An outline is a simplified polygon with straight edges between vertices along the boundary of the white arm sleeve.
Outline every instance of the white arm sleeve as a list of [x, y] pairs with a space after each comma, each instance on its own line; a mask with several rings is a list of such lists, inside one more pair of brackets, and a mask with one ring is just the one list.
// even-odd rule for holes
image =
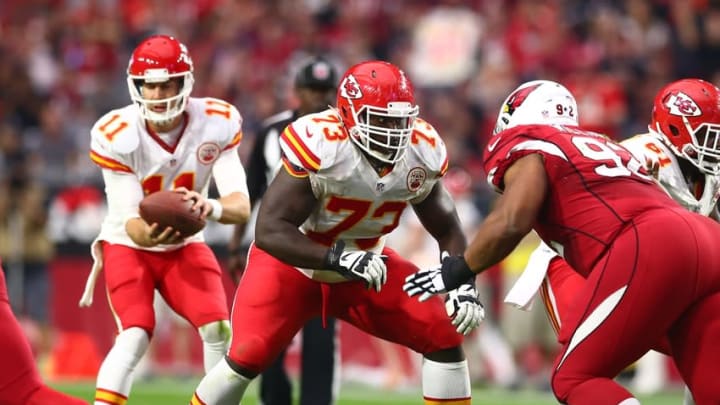
[[246, 196], [249, 195], [247, 186], [245, 170], [241, 163], [238, 153], [237, 148], [232, 148], [222, 153], [214, 163], [212, 171], [215, 182], [220, 196], [224, 196], [234, 192], [240, 192]]
[[138, 205], [144, 196], [143, 190], [138, 178], [133, 174], [121, 173], [103, 168], [102, 172], [105, 184], [105, 191], [108, 207], [108, 216], [112, 218], [121, 218], [123, 225], [129, 218], [139, 217]]

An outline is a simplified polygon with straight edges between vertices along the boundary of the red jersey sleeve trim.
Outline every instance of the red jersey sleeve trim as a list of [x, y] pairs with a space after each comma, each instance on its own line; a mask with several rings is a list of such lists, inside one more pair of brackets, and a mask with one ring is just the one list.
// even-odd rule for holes
[[449, 163], [449, 157], [450, 156], [446, 155], [444, 160], [442, 164], [439, 172], [438, 177], [443, 177], [446, 173], [448, 171]]
[[309, 176], [308, 172], [303, 169], [296, 166], [291, 163], [287, 158], [283, 156], [282, 161], [283, 166], [288, 173], [292, 176], [298, 178], [304, 178]]
[[243, 135], [243, 133], [241, 129], [234, 137], [228, 145], [223, 148], [223, 150], [227, 150], [232, 148], [238, 145], [242, 141]]

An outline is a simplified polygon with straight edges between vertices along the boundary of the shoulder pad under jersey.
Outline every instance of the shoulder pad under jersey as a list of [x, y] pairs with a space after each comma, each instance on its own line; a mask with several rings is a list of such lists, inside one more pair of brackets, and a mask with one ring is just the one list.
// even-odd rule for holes
[[432, 171], [436, 173], [436, 177], [442, 177], [447, 172], [449, 161], [446, 147], [435, 128], [431, 124], [419, 118], [415, 122], [414, 129], [409, 144], [409, 153], [412, 153]]
[[649, 134], [637, 134], [620, 142], [620, 144], [632, 153], [637, 158], [644, 162], [644, 158], [653, 156], [660, 157], [656, 155], [663, 154], [666, 148], [659, 139]]
[[223, 149], [228, 149], [238, 145], [242, 139], [242, 126], [243, 118], [235, 106], [224, 100], [210, 97], [202, 98], [198, 98], [190, 97], [188, 101], [188, 108], [191, 114], [204, 121], [204, 125], [212, 127], [212, 132], [217, 135]]
[[337, 150], [340, 145], [349, 141], [347, 133], [342, 127], [340, 119], [333, 110], [326, 110], [319, 113], [307, 115], [299, 118], [287, 126], [280, 137], [280, 144], [285, 158], [293, 165], [310, 172], [318, 172], [322, 166], [327, 166], [335, 160]]
[[97, 120], [91, 130], [91, 150], [95, 150], [99, 153], [103, 152], [111, 157], [132, 153], [138, 147], [140, 134], [138, 133], [137, 124], [140, 117], [136, 105], [130, 105], [123, 108], [110, 111]]

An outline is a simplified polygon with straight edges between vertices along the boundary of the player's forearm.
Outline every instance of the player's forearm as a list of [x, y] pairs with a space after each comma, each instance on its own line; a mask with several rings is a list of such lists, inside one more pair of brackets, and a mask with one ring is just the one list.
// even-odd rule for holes
[[505, 189], [496, 202], [495, 206], [485, 220], [464, 254], [465, 260], [472, 271], [478, 273], [499, 262], [512, 252], [526, 234], [531, 231], [537, 219], [547, 191], [547, 178], [542, 157], [537, 154], [530, 154], [520, 159], [509, 168], [504, 175]]
[[259, 222], [256, 228], [255, 243], [259, 248], [267, 252], [278, 259], [288, 264], [299, 267], [315, 269], [324, 269], [324, 261], [329, 248], [313, 241], [305, 235], [295, 226], [289, 223], [277, 224], [270, 224]]
[[490, 267], [498, 263], [512, 252], [526, 234], [530, 231], [531, 227], [524, 222], [520, 223], [516, 221], [516, 216], [512, 215], [508, 215], [501, 210], [495, 210], [488, 215], [466, 250], [464, 256], [469, 268], [476, 273], [480, 273]]
[[234, 192], [217, 199], [222, 206], [222, 213], [218, 221], [219, 222], [225, 224], [243, 224], [247, 222], [250, 216], [250, 204], [248, 196], [240, 192]]
[[461, 228], [457, 214], [454, 210], [446, 212], [443, 216], [437, 211], [433, 214], [428, 215], [433, 219], [428, 221], [424, 216], [420, 219], [424, 226], [437, 242], [441, 253], [445, 251], [452, 255], [460, 255], [465, 251], [467, 244], [466, 238]]
[[131, 218], [126, 221], [125, 228], [128, 235], [132, 240], [136, 244], [143, 247], [150, 247], [155, 245], [150, 239], [149, 235], [146, 229], [147, 225], [143, 219], [139, 217], [135, 218]]
[[423, 202], [412, 206], [422, 224], [438, 243], [441, 252], [446, 251], [452, 255], [458, 255], [463, 253], [466, 247], [467, 243], [465, 236], [460, 225], [460, 221], [452, 198], [449, 193], [441, 183], [437, 183], [431, 192]]
[[459, 226], [448, 226], [449, 231], [438, 235], [433, 235], [437, 241], [441, 252], [445, 251], [452, 255], [457, 255], [462, 254], [465, 250], [467, 245], [467, 241]]

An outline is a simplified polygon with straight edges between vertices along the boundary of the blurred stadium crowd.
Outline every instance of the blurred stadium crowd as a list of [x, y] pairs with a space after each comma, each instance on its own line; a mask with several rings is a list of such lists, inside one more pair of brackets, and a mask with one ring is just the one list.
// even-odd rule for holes
[[[457, 193], [470, 202], [473, 217], [479, 218], [493, 200], [480, 165], [480, 153], [496, 119], [497, 109], [506, 94], [523, 81], [540, 77], [564, 83], [577, 96], [582, 124], [619, 140], [646, 130], [654, 93], [664, 84], [681, 77], [696, 77], [720, 84], [720, 0], [585, 0], [180, 0], [3, 0], [0, 4], [0, 194], [0, 254], [8, 272], [23, 267], [23, 280], [9, 280], [17, 311], [40, 324], [40, 332], [49, 327], [47, 266], [54, 257], [80, 245], [83, 254], [97, 231], [103, 214], [100, 171], [88, 158], [90, 126], [102, 113], [129, 103], [125, 71], [130, 52], [141, 39], [152, 33], [173, 34], [188, 46], [195, 65], [195, 96], [215, 96], [235, 103], [245, 120], [241, 157], [245, 160], [263, 119], [291, 105], [293, 67], [307, 55], [324, 55], [341, 70], [365, 59], [386, 59], [405, 69], [415, 84], [422, 116], [437, 128], [448, 146], [453, 170], [448, 178]], [[522, 269], [522, 252], [520, 258], [507, 261], [508, 273]], [[222, 250], [228, 233], [208, 239]], [[531, 330], [505, 334], [511, 336], [534, 336]], [[489, 283], [489, 290], [501, 290], [503, 282]], [[524, 360], [531, 369], [534, 354]], [[515, 349], [524, 342], [512, 342]]]

